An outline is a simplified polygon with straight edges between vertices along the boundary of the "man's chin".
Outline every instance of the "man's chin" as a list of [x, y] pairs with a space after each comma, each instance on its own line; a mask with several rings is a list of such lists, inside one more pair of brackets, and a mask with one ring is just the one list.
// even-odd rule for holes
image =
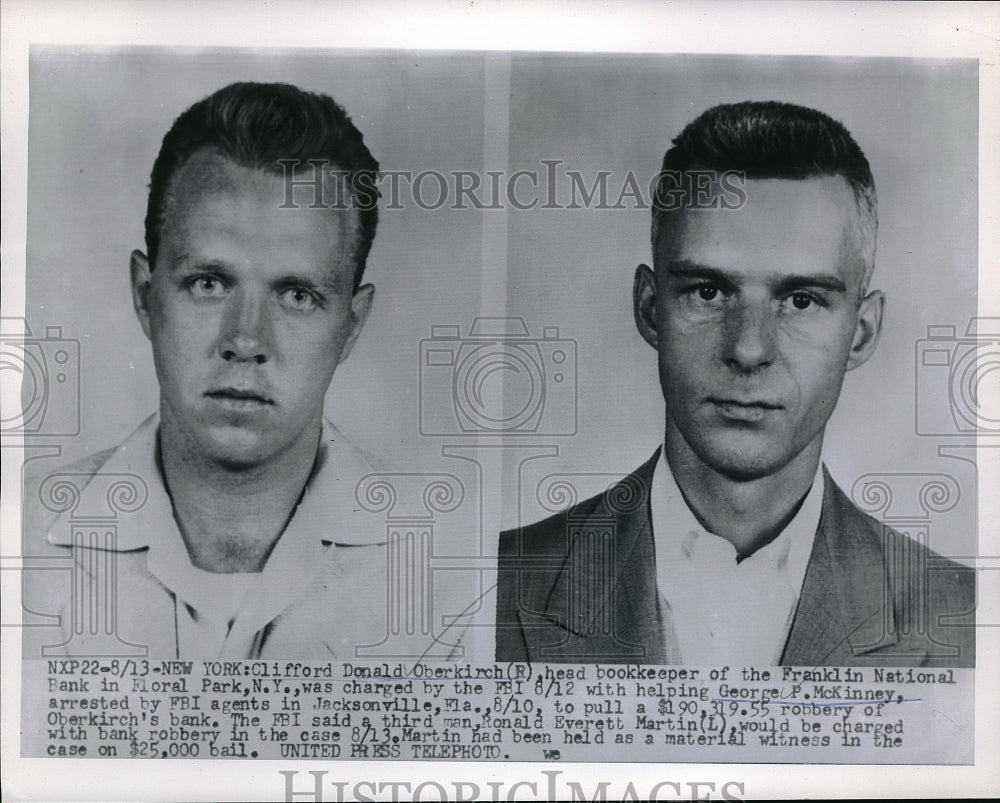
[[774, 449], [773, 441], [766, 444], [754, 443], [742, 443], [741, 439], [733, 438], [724, 443], [712, 443], [697, 445], [694, 450], [702, 463], [717, 473], [735, 481], [752, 481], [774, 475], [787, 465], [789, 461], [786, 455]]
[[267, 464], [272, 456], [263, 450], [257, 449], [218, 448], [207, 452], [206, 457], [214, 464], [224, 470], [235, 473], [255, 470]]
[[249, 470], [265, 464], [280, 451], [263, 433], [240, 427], [213, 428], [200, 439], [200, 450], [206, 459], [222, 468], [233, 471]]

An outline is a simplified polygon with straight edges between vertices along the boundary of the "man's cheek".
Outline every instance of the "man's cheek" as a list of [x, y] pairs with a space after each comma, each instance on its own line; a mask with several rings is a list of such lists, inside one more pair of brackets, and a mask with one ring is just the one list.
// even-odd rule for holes
[[710, 332], [695, 333], [690, 336], [673, 336], [660, 351], [660, 360], [666, 370], [679, 378], [687, 378], [693, 380], [711, 369], [712, 358], [715, 351], [715, 341]]
[[713, 337], [719, 324], [718, 316], [702, 314], [698, 315], [679, 309], [673, 311], [665, 317], [661, 331], [667, 333], [668, 338], [675, 341], [680, 345], [689, 340], [697, 341]]

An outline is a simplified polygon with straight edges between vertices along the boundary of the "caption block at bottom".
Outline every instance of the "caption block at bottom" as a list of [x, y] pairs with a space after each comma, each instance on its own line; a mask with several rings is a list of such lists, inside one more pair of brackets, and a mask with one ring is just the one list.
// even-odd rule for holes
[[719, 667], [714, 669], [607, 665], [467, 665], [274, 661], [162, 661], [70, 659], [24, 661], [22, 693], [22, 756], [70, 757], [588, 761], [659, 761], [970, 764], [973, 758], [974, 670]]

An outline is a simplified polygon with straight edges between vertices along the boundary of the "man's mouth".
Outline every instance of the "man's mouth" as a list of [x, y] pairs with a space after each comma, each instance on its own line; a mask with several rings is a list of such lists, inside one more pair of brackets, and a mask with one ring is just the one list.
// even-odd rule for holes
[[761, 400], [710, 399], [710, 401], [718, 412], [724, 417], [731, 420], [753, 423], [762, 420], [768, 412], [781, 409], [781, 405]]
[[270, 405], [274, 403], [272, 399], [259, 391], [252, 389], [227, 387], [209, 391], [204, 395], [231, 409], [245, 409]]

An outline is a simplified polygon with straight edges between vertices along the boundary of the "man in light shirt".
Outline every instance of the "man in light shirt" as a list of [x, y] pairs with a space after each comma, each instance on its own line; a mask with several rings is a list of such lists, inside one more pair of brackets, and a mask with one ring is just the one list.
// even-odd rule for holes
[[748, 102], [711, 108], [686, 127], [665, 155], [653, 207], [652, 232], [653, 269], [641, 264], [634, 275], [634, 316], [640, 335], [656, 350], [666, 410], [663, 445], [644, 466], [605, 493], [545, 521], [501, 535], [497, 613], [497, 660], [769, 665], [974, 665], [973, 572], [880, 525], [854, 507], [821, 465], [824, 429], [838, 398], [845, 373], [866, 363], [877, 345], [883, 320], [884, 293], [868, 288], [875, 261], [876, 201], [871, 167], [845, 127], [820, 112], [777, 102]]
[[[160, 392], [159, 410], [121, 445], [26, 482], [25, 525], [33, 555], [72, 563], [73, 571], [27, 572], [24, 607], [55, 626], [25, 628], [25, 656], [146, 654], [152, 658], [354, 658], [357, 645], [375, 644], [386, 632], [386, 529], [360, 515], [354, 496], [358, 481], [373, 469], [323, 415], [324, 399], [337, 366], [348, 356], [368, 317], [375, 288], [361, 281], [377, 224], [377, 162], [343, 108], [329, 97], [282, 84], [238, 83], [223, 88], [184, 111], [167, 134], [153, 168], [146, 217], [146, 250], [131, 253], [130, 270], [134, 309], [151, 346]], [[112, 537], [101, 522], [82, 528], [80, 515], [106, 509], [115, 501], [120, 512]], [[69, 487], [73, 505], [63, 505]]]

